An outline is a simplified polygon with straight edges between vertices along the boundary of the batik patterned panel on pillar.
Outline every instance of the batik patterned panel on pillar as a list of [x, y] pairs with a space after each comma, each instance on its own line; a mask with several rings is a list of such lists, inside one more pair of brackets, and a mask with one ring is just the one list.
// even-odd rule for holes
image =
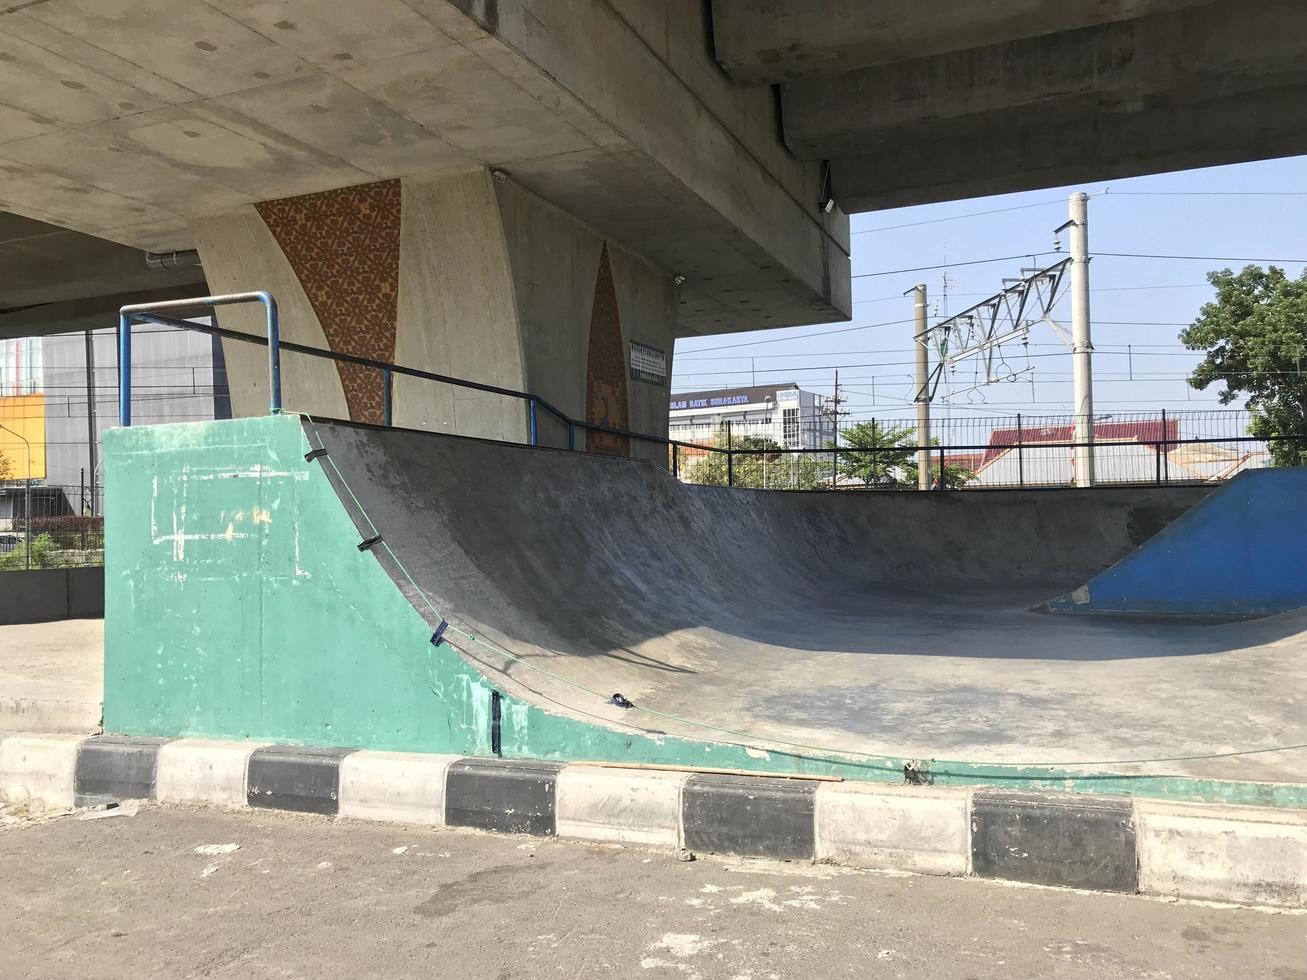
[[[617, 299], [606, 244], [601, 253], [593, 300], [587, 363], [587, 419], [589, 423], [624, 430], [629, 429], [629, 419], [626, 365]], [[590, 452], [627, 457], [630, 453], [629, 438], [590, 430], [586, 435], [586, 447]]]
[[[290, 263], [318, 317], [332, 351], [393, 363], [395, 351], [400, 243], [401, 197], [399, 180], [390, 180], [262, 203], [256, 208]], [[374, 423], [383, 422], [383, 380], [380, 370], [337, 362], [345, 396], [353, 420]], [[287, 407], [294, 409], [294, 392], [286, 392]]]

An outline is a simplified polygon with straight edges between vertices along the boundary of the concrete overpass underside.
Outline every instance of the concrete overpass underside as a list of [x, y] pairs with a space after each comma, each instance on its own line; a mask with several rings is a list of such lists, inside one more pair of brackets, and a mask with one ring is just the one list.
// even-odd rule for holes
[[[37, 0], [0, 11], [0, 207], [14, 222], [53, 226], [38, 257], [26, 246], [0, 247], [9, 283], [0, 297], [0, 331], [33, 331], [159, 291], [271, 289], [283, 305], [287, 339], [541, 394], [571, 416], [654, 433], [665, 431], [667, 389], [631, 374], [631, 343], [670, 354], [678, 337], [848, 319], [852, 310], [847, 212], [1306, 151], [1307, 7], [1295, 0], [1006, 0], [1002, 2], [868, 0], [367, 0], [327, 6], [314, 0]], [[395, 418], [404, 425], [498, 437], [520, 435], [522, 413], [474, 395], [400, 385]], [[288, 407], [375, 422], [381, 382], [358, 369], [292, 358], [286, 363]], [[227, 344], [237, 414], [265, 404], [260, 352]], [[136, 267], [140, 252], [196, 248], [204, 268], [170, 280]], [[224, 325], [257, 333], [255, 314], [223, 310]]]
[[1303, 108], [1307, 98], [1307, 6], [1298, 0], [1011, 0], [1000, 2], [888, 0], [840, 4], [825, 0], [714, 0], [714, 36], [719, 62], [738, 83], [779, 87], [785, 143], [800, 160], [830, 161], [831, 191], [840, 208], [854, 212], [1307, 153]]
[[[312, 0], [44, 0], [0, 12], [0, 209], [141, 250], [198, 249], [211, 290], [270, 288], [284, 306], [286, 339], [538, 393], [574, 417], [656, 432], [665, 429], [667, 389], [627, 378], [630, 341], [671, 354], [676, 336], [844, 319], [851, 313], [847, 216], [819, 208], [821, 168], [789, 154], [776, 130], [773, 92], [736, 86], [714, 63], [706, 8], [699, 4], [373, 0], [327, 6]], [[380, 382], [354, 369], [290, 360], [287, 404], [338, 416], [377, 421]], [[398, 421], [483, 435], [511, 435], [523, 425], [519, 409], [428, 387], [396, 391]], [[262, 405], [260, 352], [228, 344], [236, 410]], [[256, 332], [255, 320], [224, 310], [225, 325]]]

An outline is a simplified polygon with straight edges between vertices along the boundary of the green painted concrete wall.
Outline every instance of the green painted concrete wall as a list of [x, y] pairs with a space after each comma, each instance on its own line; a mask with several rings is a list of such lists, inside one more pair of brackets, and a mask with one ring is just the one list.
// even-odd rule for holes
[[134, 734], [234, 737], [367, 747], [460, 752], [486, 751], [488, 686], [448, 652], [431, 648], [425, 624], [370, 556], [356, 550], [357, 533], [317, 464], [304, 462], [307, 447], [297, 417], [281, 416], [218, 422], [116, 429], [106, 433], [106, 608], [105, 671], [105, 729]]
[[[359, 535], [318, 462], [305, 462], [308, 445], [297, 415], [110, 430], [105, 437], [106, 521], [105, 730], [122, 734], [247, 739], [379, 749], [486, 755], [490, 752], [490, 682], [448, 646], [432, 647], [429, 627], [370, 553], [358, 551]], [[612, 729], [544, 711], [535, 705], [504, 697], [501, 748], [504, 756], [567, 760], [600, 760], [836, 775], [851, 779], [903, 782], [904, 759], [821, 757], [756, 749], [717, 740], [697, 740]], [[1209, 780], [928, 762], [933, 783], [1153, 796], [1285, 806], [1307, 806], [1307, 787]]]

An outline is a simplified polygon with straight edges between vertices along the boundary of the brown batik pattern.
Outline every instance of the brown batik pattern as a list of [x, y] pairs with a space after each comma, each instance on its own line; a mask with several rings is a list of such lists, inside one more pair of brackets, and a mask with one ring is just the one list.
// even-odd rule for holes
[[[625, 430], [629, 429], [626, 360], [623, 348], [618, 305], [606, 244], [602, 249], [593, 299], [587, 362], [587, 422]], [[589, 451], [608, 455], [627, 456], [630, 450], [628, 437], [592, 431], [587, 433], [586, 446]]]
[[[391, 180], [261, 203], [255, 206], [293, 268], [317, 316], [332, 351], [393, 363], [395, 350], [400, 244], [401, 193], [399, 180]], [[375, 423], [383, 422], [383, 380], [380, 371], [362, 366], [337, 362], [351, 420]]]

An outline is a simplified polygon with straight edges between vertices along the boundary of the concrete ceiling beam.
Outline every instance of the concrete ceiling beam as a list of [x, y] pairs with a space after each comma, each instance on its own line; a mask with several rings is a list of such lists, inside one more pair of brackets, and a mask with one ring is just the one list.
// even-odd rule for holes
[[[897, 143], [971, 138], [1012, 128], [1055, 124], [1074, 118], [1086, 121], [1100, 114], [1131, 114], [1155, 106], [1206, 102], [1214, 98], [1302, 83], [1307, 79], [1307, 49], [1300, 40], [1307, 31], [1307, 6], [1299, 0], [1266, 0], [1253, 4], [1228, 2], [987, 47], [952, 52], [918, 60], [794, 82], [782, 89], [786, 141], [799, 158], [815, 160], [870, 153]], [[1298, 126], [1292, 116], [1283, 124]]]
[[0, 312], [0, 340], [67, 333], [80, 330], [99, 330], [112, 329], [118, 324], [118, 309], [127, 304], [185, 299], [206, 295], [209, 291], [202, 273], [196, 282], [178, 285], [144, 285], [126, 292], [88, 295], [81, 298], [48, 302], [37, 306]]
[[865, 0], [835, 3], [829, 0], [714, 0], [712, 7], [714, 43], [717, 59], [731, 77], [740, 83], [773, 84], [813, 74], [827, 74], [921, 58], [950, 51], [979, 47], [1197, 6], [1212, 0], [1001, 0], [981, 3], [976, 0]]
[[1059, 124], [1020, 125], [970, 138], [889, 145], [867, 155], [833, 159], [834, 192], [842, 206], [854, 213], [1127, 177], [1307, 153], [1307, 127], [1285, 125], [1285, 119], [1299, 119], [1305, 91], [1298, 85], [1194, 102], [1159, 105], [1137, 112], [1068, 119]]
[[149, 289], [204, 281], [203, 271], [197, 268], [154, 270], [147, 267], [143, 251], [13, 214], [0, 211], [0, 267], [6, 274], [0, 276], [0, 313], [14, 309], [118, 292], [133, 288]]

